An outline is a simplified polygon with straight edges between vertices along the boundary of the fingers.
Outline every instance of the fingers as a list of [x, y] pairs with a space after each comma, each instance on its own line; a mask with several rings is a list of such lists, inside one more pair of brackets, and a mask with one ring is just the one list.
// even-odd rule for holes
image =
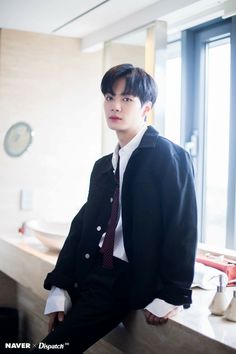
[[146, 322], [151, 325], [161, 325], [167, 322], [168, 320], [168, 318], [164, 317], [160, 317], [156, 316], [147, 310], [145, 308], [144, 313], [146, 320]]
[[53, 312], [55, 313], [50, 313], [49, 316], [48, 331], [49, 333], [55, 329], [55, 328], [58, 324], [58, 322], [62, 322], [64, 319], [64, 312]]
[[55, 320], [57, 313], [50, 313], [49, 315], [48, 330], [49, 333], [54, 330], [55, 324]]
[[58, 316], [58, 321], [61, 322], [64, 320], [64, 312], [60, 311], [59, 313], [58, 311], [58, 315], [57, 318]]

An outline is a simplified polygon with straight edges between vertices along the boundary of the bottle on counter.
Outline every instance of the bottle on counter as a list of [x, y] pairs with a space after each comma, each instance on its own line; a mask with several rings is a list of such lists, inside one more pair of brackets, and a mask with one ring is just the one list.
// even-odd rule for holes
[[217, 286], [217, 291], [210, 305], [209, 304], [209, 309], [213, 315], [223, 316], [227, 308], [228, 304], [228, 300], [225, 293], [225, 286], [224, 288], [222, 284], [223, 282], [223, 278], [221, 274], [219, 277], [219, 286]]
[[230, 303], [225, 312], [224, 318], [228, 320], [236, 322], [236, 290], [234, 290], [233, 295], [233, 297]]

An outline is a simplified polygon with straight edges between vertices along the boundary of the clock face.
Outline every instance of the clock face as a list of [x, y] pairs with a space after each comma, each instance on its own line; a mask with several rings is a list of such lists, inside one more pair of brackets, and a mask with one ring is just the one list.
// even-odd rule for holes
[[18, 122], [10, 127], [5, 136], [4, 143], [4, 148], [7, 154], [12, 157], [17, 157], [23, 154], [28, 148], [31, 144], [33, 139], [33, 132], [31, 128], [28, 123], [22, 122]]

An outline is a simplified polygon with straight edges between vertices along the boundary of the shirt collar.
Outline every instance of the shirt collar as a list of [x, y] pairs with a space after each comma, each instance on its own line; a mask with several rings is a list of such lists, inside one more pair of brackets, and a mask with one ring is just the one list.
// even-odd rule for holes
[[118, 155], [123, 154], [128, 155], [130, 156], [133, 152], [139, 145], [145, 132], [147, 129], [147, 124], [143, 125], [139, 131], [129, 143], [124, 146], [125, 147], [120, 148], [119, 144], [116, 146], [112, 156], [112, 164], [115, 171], [117, 165], [118, 159]]

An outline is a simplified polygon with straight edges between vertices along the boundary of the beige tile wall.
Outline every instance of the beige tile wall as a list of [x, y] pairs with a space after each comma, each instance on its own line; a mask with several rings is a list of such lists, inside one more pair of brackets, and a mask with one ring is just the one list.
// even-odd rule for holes
[[[93, 163], [101, 154], [101, 126], [102, 112], [101, 95], [99, 89], [102, 72], [102, 52], [84, 53], [80, 52], [80, 43], [78, 39], [61, 37], [10, 30], [0, 30], [0, 216], [0, 232], [10, 233], [15, 232], [23, 221], [36, 217], [51, 220], [70, 221], [87, 196], [88, 180]], [[3, 149], [4, 136], [10, 125], [19, 121], [26, 121], [31, 125], [35, 133], [34, 141], [29, 151], [19, 158], [13, 158], [6, 155]], [[19, 209], [20, 190], [24, 188], [33, 190], [33, 211], [23, 211]]]

